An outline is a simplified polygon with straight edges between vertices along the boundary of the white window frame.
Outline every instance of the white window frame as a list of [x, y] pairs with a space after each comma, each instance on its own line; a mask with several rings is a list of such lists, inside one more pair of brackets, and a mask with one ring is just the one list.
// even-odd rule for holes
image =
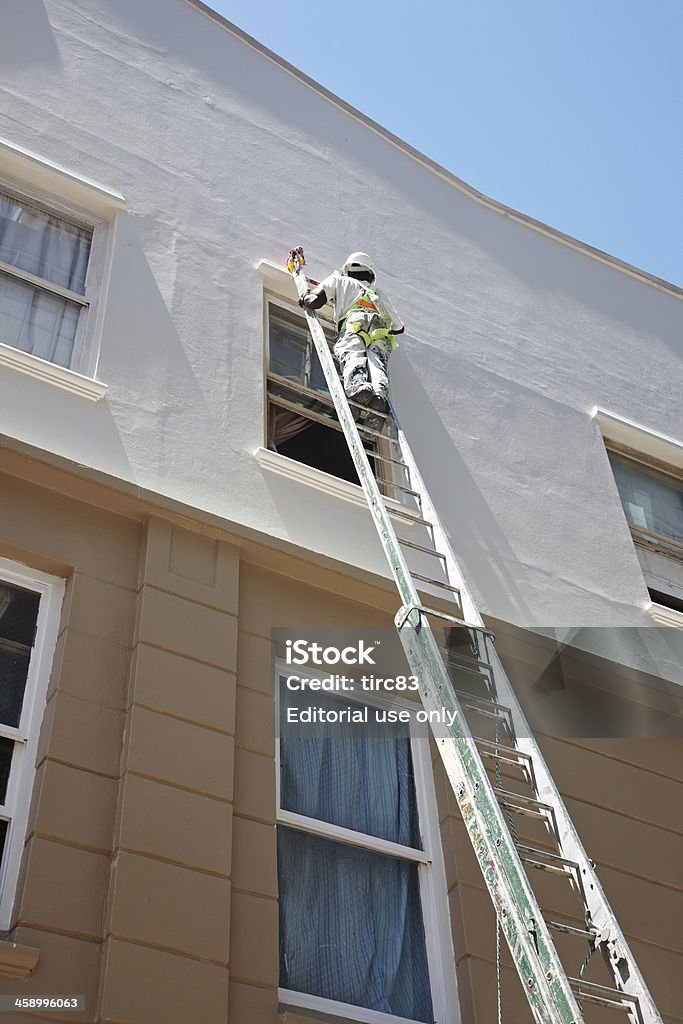
[[[89, 327], [97, 320], [98, 297], [101, 293], [105, 271], [107, 248], [107, 228], [105, 222], [96, 217], [87, 217], [70, 207], [65, 206], [53, 197], [27, 190], [19, 185], [0, 178], [0, 190], [19, 202], [24, 202], [48, 216], [56, 216], [68, 223], [91, 232], [91, 240], [84, 289], [82, 294], [56, 284], [4, 261], [0, 259], [0, 271], [5, 274], [79, 306], [80, 310], [70, 363], [67, 369], [89, 376], [94, 376], [98, 357], [91, 343], [94, 331]], [[21, 353], [37, 358], [33, 353]]]
[[[683, 545], [671, 538], [654, 533], [631, 523], [624, 512], [624, 516], [636, 549], [650, 550], [669, 560], [671, 565], [677, 565], [683, 574]], [[683, 472], [678, 468], [662, 462], [654, 456], [648, 456], [618, 442], [606, 440], [605, 445], [612, 472], [613, 470], [610, 455], [614, 455], [658, 474], [679, 484], [683, 483]], [[650, 610], [654, 618], [663, 624], [676, 626], [680, 628], [683, 623], [683, 613], [653, 601]], [[663, 579], [648, 572], [647, 567], [641, 564], [644, 581], [649, 590], [676, 597], [680, 592], [680, 584], [674, 587]]]
[[[266, 377], [270, 371], [270, 309], [271, 305], [277, 306], [287, 312], [294, 315], [300, 319], [303, 327], [308, 330], [305, 318], [299, 306], [267, 290], [264, 294], [265, 304], [265, 355]], [[322, 310], [318, 311], [318, 317], [324, 330], [328, 331], [336, 337], [337, 332], [335, 323], [324, 311], [327, 307]], [[298, 382], [292, 379], [292, 385], [296, 386]], [[315, 348], [311, 338], [311, 345], [313, 352]]]
[[[455, 961], [448, 909], [448, 893], [429, 741], [411, 724], [411, 751], [417, 811], [423, 850], [418, 850], [293, 812], [281, 807], [280, 754], [280, 676], [291, 674], [291, 668], [283, 660], [275, 659], [275, 708], [276, 824], [340, 843], [345, 843], [411, 862], [417, 866], [433, 1012], [435, 1024], [460, 1024], [461, 1019], [457, 988]], [[417, 1024], [405, 1018], [279, 987], [278, 994], [281, 1011], [289, 1010], [293, 1012], [313, 1011], [318, 1019], [331, 1022], [350, 1021], [366, 1024]], [[398, 696], [369, 692], [354, 703], [385, 708], [403, 708], [416, 711], [416, 703]], [[329, 673], [306, 666], [306, 677], [325, 678]], [[327, 693], [348, 703], [353, 702], [349, 694]]]
[[[618, 457], [637, 466], [642, 466], [646, 477], [648, 470], [664, 478], [668, 478], [683, 490], [683, 472], [671, 466], [666, 465], [655, 459], [622, 445], [607, 441], [606, 446], [607, 453]], [[652, 547], [660, 553], [683, 561], [683, 543], [661, 534], [657, 534], [644, 528], [633, 524], [627, 519], [634, 541], [645, 547]]]
[[96, 379], [118, 218], [118, 214], [126, 209], [126, 199], [118, 192], [69, 170], [4, 138], [0, 138], [0, 189], [79, 225], [88, 227], [93, 233], [87, 273], [85, 296], [74, 294], [4, 264], [2, 270], [79, 303], [86, 310], [81, 313], [70, 366], [64, 367], [0, 342], [0, 367], [6, 367], [93, 401], [101, 400], [107, 392], [107, 385]]
[[61, 610], [65, 589], [65, 580], [36, 571], [0, 557], [0, 581], [35, 592], [40, 596], [34, 644], [31, 653], [19, 727], [14, 728], [0, 723], [0, 735], [15, 742], [4, 805], [0, 803], [0, 819], [8, 821], [4, 852], [0, 866], [0, 930], [10, 929], [16, 894], [16, 889], [27, 826], [30, 804], [36, 769], [36, 756], [48, 685], [57, 641]]
[[[650, 427], [595, 405], [590, 412], [608, 457], [610, 451], [641, 463], [678, 479], [683, 479], [683, 442], [671, 436], [655, 430]], [[665, 594], [670, 592], [662, 579], [652, 576], [643, 565], [639, 550], [655, 549], [655, 545], [647, 542], [645, 536], [639, 541], [637, 531], [632, 529], [622, 508], [623, 520], [631, 535], [640, 565], [645, 587]], [[657, 623], [683, 628], [683, 613], [651, 601], [647, 609]], [[659, 550], [657, 554], [669, 558], [672, 565], [679, 561], [673, 546], [669, 545], [668, 551]], [[609, 458], [607, 462], [620, 507], [621, 501]]]

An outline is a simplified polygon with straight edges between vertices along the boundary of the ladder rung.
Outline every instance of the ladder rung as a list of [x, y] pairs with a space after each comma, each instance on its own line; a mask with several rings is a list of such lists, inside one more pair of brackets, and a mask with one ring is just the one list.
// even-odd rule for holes
[[447, 557], [444, 553], [438, 551], [434, 548], [430, 548], [424, 545], [421, 545], [415, 542], [398, 537], [399, 544], [403, 545], [441, 559], [445, 562]]
[[502, 789], [494, 786], [494, 791], [498, 800], [511, 810], [526, 816], [547, 820], [548, 815], [552, 814], [553, 809], [551, 805], [544, 803], [533, 798]]
[[531, 755], [519, 751], [514, 747], [481, 738], [475, 736], [474, 739], [480, 751], [481, 756], [494, 759], [506, 764], [523, 767], [530, 769], [534, 763]]
[[397, 466], [404, 470], [409, 474], [409, 468], [406, 463], [378, 452], [373, 451], [369, 453], [372, 458]]
[[[475, 630], [488, 634], [493, 638], [494, 634], [482, 626], [476, 624], [470, 623], [463, 619], [426, 606], [415, 606], [420, 611], [426, 614], [443, 620], [464, 628]], [[439, 650], [445, 651], [444, 647]]]
[[384, 486], [394, 488], [406, 494], [416, 498], [417, 500], [421, 500], [421, 496], [420, 493], [395, 482], [387, 479], [383, 477], [375, 476], [376, 481], [384, 485]]
[[445, 660], [450, 664], [454, 664], [457, 668], [459, 663], [465, 663], [458, 666], [481, 676], [484, 674], [479, 670], [493, 671], [493, 667], [490, 663], [471, 655], [462, 654], [445, 648], [439, 648], [445, 656]]
[[356, 422], [356, 426], [361, 436], [365, 434], [393, 443], [397, 442], [397, 438], [393, 438], [388, 434], [383, 432], [383, 430], [378, 430], [368, 427], [361, 423]]
[[402, 508], [392, 508], [392, 514], [395, 516], [426, 527], [433, 530], [434, 526], [432, 522], [406, 508], [400, 507]]
[[552, 921], [545, 918], [547, 926], [551, 929], [593, 941], [595, 937], [595, 933], [587, 929], [569, 925], [562, 922]]
[[418, 573], [412, 572], [411, 574], [413, 578], [449, 591], [458, 595], [460, 594], [460, 589], [448, 583], [442, 582]]
[[488, 699], [479, 697], [462, 690], [456, 690], [455, 692], [463, 709], [468, 708], [487, 717], [504, 718], [511, 715], [511, 710], [509, 707]]
[[629, 1010], [638, 1005], [638, 998], [630, 994], [605, 986], [575, 978], [568, 977], [569, 984], [579, 998], [591, 1002], [611, 1008]]
[[527, 846], [523, 844], [516, 844], [521, 860], [530, 865], [545, 871], [562, 875], [578, 874], [579, 866], [576, 862], [568, 860], [560, 856], [538, 848]]

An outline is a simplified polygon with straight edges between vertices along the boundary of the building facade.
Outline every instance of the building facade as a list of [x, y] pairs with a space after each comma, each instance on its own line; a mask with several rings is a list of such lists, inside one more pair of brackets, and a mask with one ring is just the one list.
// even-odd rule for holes
[[[401, 794], [422, 835], [398, 841], [302, 808], [284, 785], [274, 722], [278, 672], [270, 636], [273, 628], [390, 630], [397, 604], [380, 545], [334, 432], [318, 418], [321, 386], [282, 258], [292, 245], [304, 243], [312, 277], [321, 278], [355, 248], [376, 253], [379, 272], [408, 329], [392, 361], [393, 398], [424, 476], [514, 681], [539, 708], [543, 750], [666, 1023], [683, 1020], [680, 700], [683, 579], [683, 439], [680, 428], [682, 291], [483, 197], [193, 0], [30, 0], [7, 11], [0, 46], [0, 74], [7, 100], [0, 118], [0, 795], [0, 996], [84, 995], [85, 1011], [16, 1012], [16, 1019], [151, 1024], [329, 1020], [483, 1022], [496, 1012], [495, 919], [454, 799], [425, 742], [393, 747], [391, 757], [412, 757], [411, 781]], [[338, 918], [359, 888], [329, 894], [330, 851], [344, 826], [361, 835], [345, 851], [400, 872], [407, 903], [417, 907], [403, 947], [375, 955], [385, 975], [394, 956], [395, 991], [386, 1006], [365, 991], [351, 995], [349, 970], [308, 992], [281, 950], [303, 896], [289, 898], [296, 877]], [[600, 726], [559, 735], [542, 720], [555, 695], [583, 688], [610, 701]], [[501, 967], [503, 1006], [511, 1021], [531, 1019], [505, 950]], [[576, 909], [547, 891], [544, 907], [576, 924]], [[300, 957], [323, 958], [302, 922]], [[615, 706], [629, 724], [611, 730]], [[342, 761], [328, 771], [349, 778]]]

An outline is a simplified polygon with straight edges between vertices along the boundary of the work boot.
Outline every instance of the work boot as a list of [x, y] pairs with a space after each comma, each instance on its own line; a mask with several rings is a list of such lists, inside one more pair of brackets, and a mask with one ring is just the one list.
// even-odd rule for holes
[[352, 401], [364, 406], [368, 405], [373, 396], [373, 391], [371, 386], [366, 380], [354, 386], [354, 382], [352, 377], [349, 387], [346, 391], [347, 397]]
[[389, 408], [387, 399], [385, 395], [378, 393], [373, 393], [373, 394], [368, 403], [370, 408], [381, 413], [388, 413]]

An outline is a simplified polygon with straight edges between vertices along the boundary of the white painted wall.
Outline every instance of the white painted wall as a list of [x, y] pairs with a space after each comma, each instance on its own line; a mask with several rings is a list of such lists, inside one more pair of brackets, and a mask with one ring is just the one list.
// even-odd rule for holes
[[110, 386], [105, 400], [95, 404], [4, 368], [0, 372], [0, 432], [294, 543], [382, 571], [381, 553], [364, 511], [261, 469], [252, 456], [263, 440], [262, 279], [254, 268], [263, 257], [279, 262], [292, 244], [305, 245], [312, 275], [318, 278], [358, 247], [375, 254], [382, 279], [407, 324], [407, 335], [393, 361], [393, 386], [399, 413], [484, 609], [519, 624], [573, 625], [640, 621], [647, 595], [597, 427], [589, 414], [596, 405], [675, 438], [681, 434], [682, 301], [479, 203], [183, 0], [25, 0], [6, 9], [0, 39], [0, 83], [6, 92], [0, 135], [124, 194], [128, 211], [119, 215], [98, 376]]

